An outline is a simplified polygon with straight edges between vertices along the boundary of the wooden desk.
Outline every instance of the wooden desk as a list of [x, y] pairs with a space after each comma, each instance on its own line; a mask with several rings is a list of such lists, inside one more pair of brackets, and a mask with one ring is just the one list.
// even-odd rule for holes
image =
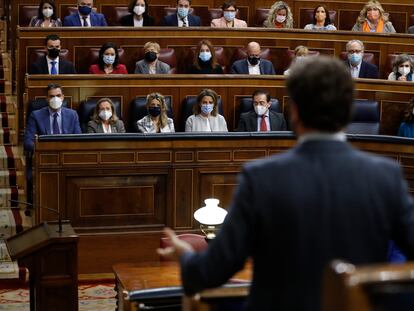
[[[178, 262], [163, 262], [155, 261], [157, 262], [135, 263], [121, 263], [113, 266], [113, 270], [115, 274], [118, 297], [118, 311], [125, 311], [136, 310], [135, 303], [129, 300], [129, 294], [134, 291], [146, 289], [153, 289], [165, 287], [172, 287], [181, 286], [180, 273]], [[246, 264], [244, 269], [236, 274], [233, 279], [236, 279], [242, 281], [250, 281], [252, 276], [251, 264]]]

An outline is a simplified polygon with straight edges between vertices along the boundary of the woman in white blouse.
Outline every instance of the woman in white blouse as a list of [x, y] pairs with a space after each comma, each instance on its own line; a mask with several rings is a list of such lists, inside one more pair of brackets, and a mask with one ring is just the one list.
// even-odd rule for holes
[[150, 133], [175, 132], [173, 120], [167, 116], [167, 112], [168, 108], [166, 104], [164, 96], [159, 93], [152, 93], [147, 96], [146, 106], [148, 114], [137, 122], [137, 126], [138, 132], [145, 133]]
[[193, 110], [193, 114], [186, 120], [185, 131], [188, 132], [226, 132], [228, 131], [226, 122], [224, 117], [218, 113], [218, 96], [216, 92], [210, 89], [204, 89], [197, 97], [197, 104], [194, 105]]

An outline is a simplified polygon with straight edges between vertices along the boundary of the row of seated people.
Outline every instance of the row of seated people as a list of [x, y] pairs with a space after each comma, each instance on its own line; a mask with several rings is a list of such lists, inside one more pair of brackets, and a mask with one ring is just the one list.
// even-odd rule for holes
[[[123, 49], [112, 43], [104, 43], [101, 48], [91, 48], [87, 57], [83, 58], [79, 73], [104, 74], [168, 74], [177, 73], [200, 74], [252, 74], [273, 75], [279, 73], [288, 74], [290, 65], [304, 57], [319, 56], [319, 51], [313, 51], [299, 45], [295, 50], [286, 50], [286, 58], [282, 61], [284, 70], [278, 73], [272, 62], [270, 48], [262, 49], [258, 43], [250, 42], [246, 48], [237, 48], [231, 57], [232, 63], [230, 67], [225, 51], [222, 47], [214, 47], [210, 41], [202, 39], [196, 47], [191, 48], [185, 68], [177, 69], [177, 60], [174, 49], [170, 48], [161, 49], [157, 42], [147, 42], [141, 51], [129, 58]], [[59, 36], [53, 34], [46, 37], [46, 50], [42, 49], [33, 50], [28, 61], [30, 65], [29, 74], [73, 74], [77, 72], [73, 63], [68, 60], [68, 50], [62, 48]], [[364, 46], [362, 42], [357, 40], [350, 40], [346, 46], [346, 52], [341, 53], [340, 57], [345, 61], [354, 78], [379, 78], [379, 73], [374, 54], [364, 52]], [[412, 55], [402, 54], [390, 54], [388, 59], [384, 78], [391, 80], [412, 81], [413, 68]], [[136, 61], [135, 57], [139, 57], [140, 60]]]
[[[95, 12], [93, 8], [93, 0], [77, 0], [77, 6], [66, 7], [65, 17], [62, 22], [57, 16], [54, 0], [41, 0], [39, 6], [22, 6], [20, 14], [20, 25], [26, 25], [34, 27], [67, 26], [131, 26], [138, 27], [159, 25], [184, 27], [203, 26], [226, 28], [232, 27], [239, 28], [247, 27], [247, 22], [240, 18], [240, 13], [234, 0], [226, 0], [220, 9], [209, 9], [206, 14], [201, 8], [191, 8], [191, 0], [177, 0], [176, 7], [163, 7], [164, 15], [160, 21], [148, 14], [150, 10], [147, 0], [130, 0], [128, 6], [120, 6], [108, 7], [108, 12], [100, 13]], [[341, 27], [341, 30], [347, 30], [367, 32], [378, 32], [395, 33], [396, 31], [391, 21], [391, 15], [385, 12], [381, 4], [375, 0], [369, 0], [357, 15], [353, 14], [349, 18], [354, 20], [350, 23], [342, 23], [348, 26]], [[263, 8], [257, 9], [255, 26], [263, 26], [269, 28], [293, 28], [294, 24], [292, 12], [288, 4], [282, 1], [277, 1], [269, 8]], [[304, 25], [304, 29], [311, 30], [336, 30], [336, 20], [337, 12], [329, 9], [324, 5], [319, 5], [313, 9], [305, 9], [303, 14], [300, 18], [300, 25]], [[394, 21], [398, 26], [398, 32], [414, 33], [414, 26], [407, 29], [399, 23], [398, 18]], [[414, 25], [414, 15], [410, 20], [410, 25]]]
[[[79, 107], [78, 112], [65, 107], [64, 95], [61, 87], [57, 84], [50, 84], [47, 88], [47, 101], [32, 101], [29, 107], [24, 143], [26, 150], [33, 150], [35, 135], [56, 134], [103, 133], [125, 133], [126, 129], [121, 117], [121, 105], [119, 101], [108, 98], [85, 102]], [[179, 126], [179, 131], [194, 132], [228, 132], [226, 120], [223, 115], [223, 104], [220, 97], [213, 89], [203, 89], [197, 97], [189, 95], [181, 105], [181, 118], [182, 122]], [[249, 132], [284, 131], [289, 129], [277, 99], [272, 99], [268, 91], [264, 90], [256, 90], [251, 97], [240, 98], [239, 107], [240, 117], [236, 131], [243, 132]], [[175, 132], [174, 120], [171, 97], [154, 92], [145, 97], [137, 97], [131, 102], [129, 124], [128, 130], [132, 132], [151, 133], [162, 133]], [[347, 133], [364, 134], [380, 134], [380, 115], [378, 102], [363, 100], [355, 100], [351, 125], [346, 129]], [[408, 133], [414, 134], [413, 119], [413, 100], [408, 108], [409, 114], [404, 116], [405, 125], [401, 125], [399, 134], [404, 135]]]

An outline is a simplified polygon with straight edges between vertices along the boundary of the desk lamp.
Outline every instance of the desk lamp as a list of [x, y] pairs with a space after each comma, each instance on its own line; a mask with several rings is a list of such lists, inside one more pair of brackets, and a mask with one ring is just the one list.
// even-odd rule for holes
[[216, 233], [219, 229], [220, 225], [223, 223], [225, 218], [227, 214], [227, 211], [219, 206], [218, 205], [220, 201], [217, 199], [212, 198], [204, 199], [205, 206], [202, 207], [194, 212], [194, 217], [200, 224], [200, 228], [206, 237], [206, 241], [210, 241], [216, 237]]

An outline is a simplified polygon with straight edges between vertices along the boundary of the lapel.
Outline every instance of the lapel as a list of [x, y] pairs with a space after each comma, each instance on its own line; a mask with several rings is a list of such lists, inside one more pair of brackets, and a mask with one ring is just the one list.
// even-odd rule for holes
[[170, 15], [174, 18], [172, 18], [173, 24], [173, 26], [178, 26], [178, 17], [176, 12], [174, 15]]
[[260, 74], [263, 75], [264, 73], [264, 63], [261, 59], [259, 66], [260, 70]]
[[45, 74], [49, 74], [49, 70], [46, 58], [46, 54], [41, 60], [42, 73], [43, 71]]
[[64, 107], [62, 107], [61, 110], [61, 132], [62, 134], [66, 134], [67, 132], [65, 126], [65, 114]]
[[[142, 70], [143, 68], [142, 72], [149, 73], [149, 67], [147, 62], [145, 61], [143, 61], [142, 64]], [[158, 65], [158, 61], [156, 64], [156, 69]]]
[[257, 131], [258, 127], [257, 121], [258, 123], [258, 118], [255, 112], [253, 110], [248, 116], [248, 126], [249, 126], [248, 130], [252, 132], [253, 132]]
[[96, 16], [93, 11], [90, 13], [90, 22], [91, 26], [90, 24], [91, 27], [97, 25], [97, 23], [98, 25]]
[[364, 77], [365, 75], [366, 69], [366, 65], [364, 61], [362, 61], [361, 64], [359, 75], [360, 78], [361, 76]]
[[278, 127], [276, 123], [276, 117], [274, 113], [273, 115], [273, 112], [269, 110], [269, 117], [270, 131], [272, 131], [272, 130], [277, 128]]
[[51, 134], [50, 122], [50, 118], [49, 111], [48, 107], [45, 107], [42, 112], [41, 121], [44, 127], [44, 134], [49, 135], [47, 134]]

